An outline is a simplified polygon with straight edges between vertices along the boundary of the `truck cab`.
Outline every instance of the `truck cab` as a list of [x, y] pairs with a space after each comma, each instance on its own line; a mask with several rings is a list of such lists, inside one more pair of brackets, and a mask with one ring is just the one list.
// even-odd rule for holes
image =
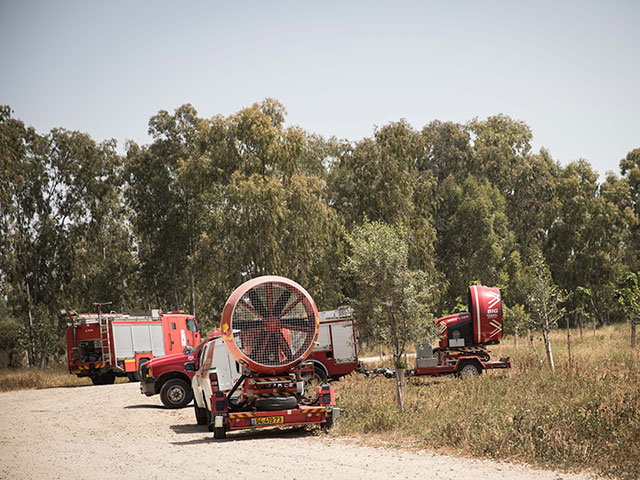
[[141, 392], [147, 396], [159, 394], [162, 402], [167, 408], [182, 408], [189, 404], [192, 398], [191, 380], [196, 371], [197, 359], [206, 344], [220, 334], [220, 330], [216, 330], [195, 347], [186, 346], [182, 353], [154, 359], [141, 366]]

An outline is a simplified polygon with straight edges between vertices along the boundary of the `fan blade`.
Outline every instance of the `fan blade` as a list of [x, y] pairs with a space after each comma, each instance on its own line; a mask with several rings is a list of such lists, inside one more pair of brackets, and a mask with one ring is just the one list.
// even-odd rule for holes
[[289, 344], [286, 340], [282, 332], [279, 332], [279, 336], [278, 338], [280, 351], [284, 353], [287, 362], [291, 362], [293, 359], [293, 353]]
[[268, 332], [262, 330], [259, 335], [254, 344], [250, 354], [249, 355], [250, 358], [256, 361], [260, 361], [260, 357], [261, 353], [265, 348], [265, 338]]
[[244, 332], [249, 330], [253, 330], [263, 327], [263, 322], [259, 319], [235, 319], [232, 324], [232, 328], [235, 330], [240, 330]]
[[288, 301], [291, 296], [291, 292], [289, 290], [285, 290], [280, 296], [276, 302], [273, 308], [273, 317], [278, 318], [282, 313]]
[[255, 289], [250, 290], [248, 294], [250, 300], [252, 305], [257, 312], [260, 316], [266, 319], [268, 316], [268, 312], [263, 302], [260, 298], [257, 289], [253, 288]]
[[315, 329], [312, 321], [307, 317], [302, 318], [286, 318], [280, 319], [280, 323], [282, 327], [297, 331], [308, 332], [312, 331]]

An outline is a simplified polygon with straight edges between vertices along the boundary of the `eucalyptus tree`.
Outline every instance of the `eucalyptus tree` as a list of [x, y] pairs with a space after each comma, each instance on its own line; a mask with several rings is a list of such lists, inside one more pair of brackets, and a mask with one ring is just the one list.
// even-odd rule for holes
[[505, 208], [505, 202], [498, 189], [485, 181], [479, 182], [470, 175], [459, 185], [451, 175], [440, 186], [439, 196], [440, 202], [435, 218], [435, 225], [437, 232], [435, 255], [437, 269], [445, 275], [449, 285], [443, 298], [443, 308], [447, 309], [455, 304], [455, 298], [467, 289], [470, 283], [477, 280], [484, 284], [504, 283], [503, 272], [506, 267], [506, 255], [509, 251], [511, 240]]
[[[121, 161], [115, 150], [115, 142], [110, 140], [97, 145], [87, 134], [59, 129], [40, 135], [12, 117], [9, 108], [3, 108], [0, 114], [0, 205], [1, 246], [3, 253], [0, 262], [0, 280], [9, 311], [23, 324], [22, 336], [31, 364], [43, 366], [60, 351], [59, 336], [64, 325], [57, 313], [61, 307], [86, 308], [98, 297], [107, 294], [117, 303], [127, 298], [121, 286], [133, 259], [120, 251], [121, 244], [113, 244], [95, 233], [100, 230], [126, 239], [127, 232], [117, 220], [122, 213], [118, 206], [118, 169]], [[88, 282], [102, 275], [101, 289], [88, 287]], [[107, 277], [96, 270], [102, 268], [114, 274]], [[117, 265], [124, 258], [127, 266]]]
[[621, 173], [627, 183], [631, 202], [631, 208], [634, 216], [634, 220], [630, 225], [630, 233], [629, 240], [627, 244], [628, 258], [627, 262], [634, 271], [640, 270], [640, 148], [636, 148], [628, 153], [625, 158], [620, 161], [620, 167]]

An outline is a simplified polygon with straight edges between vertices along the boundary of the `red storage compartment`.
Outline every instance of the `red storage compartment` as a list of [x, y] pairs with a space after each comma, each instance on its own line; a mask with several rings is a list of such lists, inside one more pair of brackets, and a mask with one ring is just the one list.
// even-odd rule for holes
[[472, 316], [473, 324], [473, 340], [475, 344], [497, 343], [502, 338], [503, 330], [501, 295], [498, 288], [491, 288], [483, 286], [471, 286], [469, 289], [469, 310]]

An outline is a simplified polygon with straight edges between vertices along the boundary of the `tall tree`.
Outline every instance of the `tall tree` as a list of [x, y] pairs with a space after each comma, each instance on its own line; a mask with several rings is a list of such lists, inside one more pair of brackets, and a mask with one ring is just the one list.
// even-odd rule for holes
[[501, 276], [504, 266], [504, 259], [510, 243], [510, 236], [503, 198], [496, 188], [484, 181], [480, 183], [471, 176], [467, 177], [462, 184], [458, 184], [450, 175], [440, 186], [439, 201], [435, 222], [437, 232], [436, 255], [436, 266], [448, 279], [448, 287], [443, 298], [445, 309], [450, 309], [455, 303], [455, 298], [463, 292], [471, 282], [478, 280], [485, 284], [503, 283]]
[[[43, 366], [59, 351], [58, 338], [65, 324], [59, 321], [57, 312], [70, 301], [84, 298], [83, 306], [87, 306], [88, 291], [73, 285], [73, 281], [89, 274], [88, 270], [102, 259], [87, 254], [84, 250], [93, 240], [91, 236], [92, 227], [109, 218], [117, 218], [119, 212], [114, 206], [113, 198], [117, 196], [117, 170], [121, 160], [115, 152], [115, 142], [109, 141], [98, 145], [86, 134], [56, 128], [46, 135], [39, 135], [31, 128], [26, 128], [21, 121], [11, 118], [9, 108], [3, 108], [0, 114], [0, 157], [2, 161], [0, 175], [0, 218], [2, 256], [0, 260], [0, 275], [7, 304], [13, 315], [23, 323], [23, 336], [31, 364]], [[119, 277], [105, 281], [104, 287], [112, 294], [123, 291], [117, 288]]]
[[627, 262], [633, 271], [640, 271], [640, 148], [636, 148], [628, 153], [626, 157], [620, 161], [620, 170], [627, 184], [634, 220], [630, 225], [629, 238], [627, 246], [628, 257]]

